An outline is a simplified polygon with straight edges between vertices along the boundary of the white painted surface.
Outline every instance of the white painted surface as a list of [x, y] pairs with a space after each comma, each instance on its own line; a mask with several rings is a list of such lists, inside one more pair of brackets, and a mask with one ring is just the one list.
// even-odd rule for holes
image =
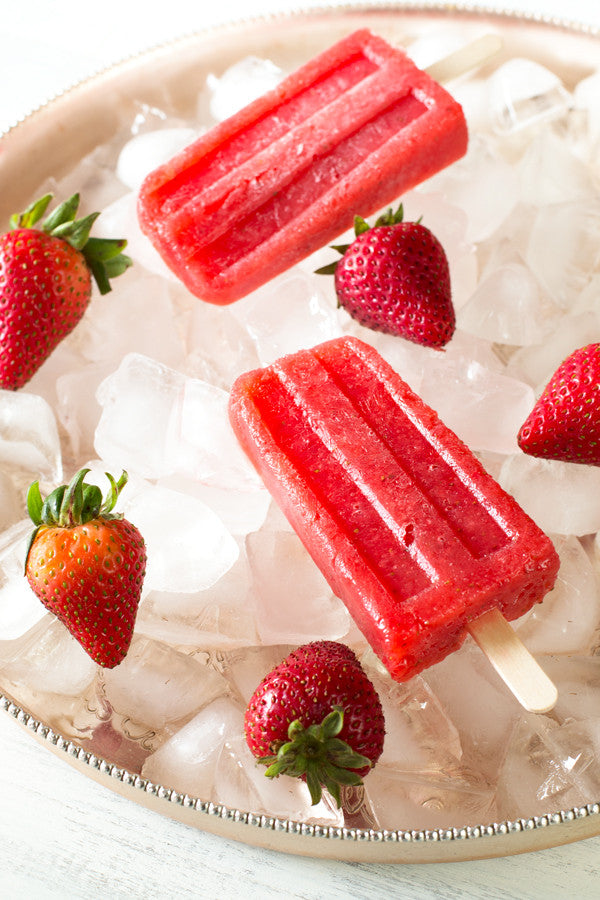
[[[41, 746], [2, 711], [0, 715], [0, 897], [12, 898], [107, 898], [111, 900], [196, 897], [295, 898], [329, 900], [340, 898], [456, 898], [471, 900], [523, 898], [598, 897], [600, 838], [524, 856], [485, 861], [421, 866], [389, 866], [343, 863], [293, 857], [236, 844], [173, 822], [123, 799], [84, 777]], [[155, 7], [122, 0], [103, 0], [102, 5], [63, 0], [29, 0], [4, 5], [0, 30], [0, 131], [74, 82], [144, 48], [218, 22], [270, 12], [328, 5], [316, 2], [222, 0], [214, 6], [177, 0]], [[506, 0], [486, 5], [542, 14], [600, 26], [600, 4], [595, 0]]]

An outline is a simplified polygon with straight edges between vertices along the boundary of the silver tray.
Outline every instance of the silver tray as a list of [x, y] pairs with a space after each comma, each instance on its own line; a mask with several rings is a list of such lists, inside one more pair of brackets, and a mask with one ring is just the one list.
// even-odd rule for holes
[[[52, 100], [10, 129], [0, 140], [0, 220], [5, 223], [12, 212], [27, 205], [44, 179], [65, 175], [84, 156], [130, 120], [136, 103], [168, 107], [183, 114], [194, 107], [195, 88], [209, 72], [220, 71], [249, 53], [296, 65], [356, 28], [366, 26], [397, 43], [439, 24], [466, 40], [486, 26], [504, 37], [504, 56], [524, 55], [556, 70], [568, 87], [599, 63], [600, 33], [564, 22], [447, 5], [405, 7], [401, 4], [366, 4], [360, 7], [320, 10], [264, 18], [211, 29], [150, 50], [90, 78]], [[503, 856], [551, 847], [600, 834], [600, 798], [590, 798], [586, 805], [513, 821], [493, 822], [424, 831], [406, 830], [399, 821], [397, 830], [376, 830], [363, 823], [353, 827], [319, 826], [226, 807], [205, 798], [195, 798], [143, 779], [133, 767], [123, 767], [61, 734], [59, 728], [33, 713], [28, 697], [11, 694], [0, 678], [0, 707], [45, 747], [85, 775], [141, 805], [197, 828], [256, 846], [302, 855], [353, 861], [404, 863], [452, 861]]]

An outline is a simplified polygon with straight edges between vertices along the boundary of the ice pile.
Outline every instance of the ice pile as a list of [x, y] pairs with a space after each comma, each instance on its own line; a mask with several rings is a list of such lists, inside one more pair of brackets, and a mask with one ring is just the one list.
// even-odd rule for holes
[[[215, 121], [278, 81], [282, 72], [270, 62], [247, 58], [208, 84], [198, 97], [199, 119], [187, 122], [171, 112], [139, 106], [130, 133], [93, 152], [63, 182], [46, 186], [61, 197], [79, 188], [91, 207], [104, 206], [98, 233], [127, 235], [135, 265], [106, 297], [95, 296], [83, 323], [64, 341], [24, 391], [0, 397], [0, 685], [41, 718], [94, 752], [181, 792], [240, 808], [324, 824], [363, 823], [370, 827], [425, 829], [528, 816], [598, 799], [600, 784], [600, 669], [597, 653], [600, 618], [600, 469], [528, 459], [517, 448], [515, 435], [549, 376], [569, 351], [600, 338], [600, 194], [596, 159], [600, 139], [599, 72], [588, 72], [571, 92], [536, 60], [514, 59], [501, 66], [487, 82], [472, 76], [454, 84], [474, 134], [467, 157], [403, 199], [407, 218], [423, 217], [448, 250], [458, 319], [458, 332], [443, 353], [363, 329], [336, 307], [332, 281], [312, 274], [332, 256], [327, 248], [231, 307], [218, 308], [196, 301], [175, 281], [138, 228], [135, 215], [136, 190], [145, 174]], [[555, 541], [562, 562], [558, 584], [543, 604], [516, 623], [522, 639], [541, 659], [560, 688], [560, 701], [552, 716], [526, 716], [472, 643], [404, 686], [390, 681], [261, 484], [233, 437], [226, 415], [228, 391], [237, 374], [345, 332], [369, 340], [462, 437]], [[146, 536], [150, 562], [131, 652], [118, 669], [102, 672], [31, 595], [21, 573], [28, 525], [24, 522], [24, 485], [37, 477], [50, 486], [85, 463], [100, 484], [105, 470], [130, 472], [122, 509]], [[355, 647], [379, 688], [388, 724], [384, 754], [359, 795], [340, 812], [326, 801], [312, 810], [303, 784], [284, 779], [269, 782], [255, 766], [243, 740], [243, 710], [257, 683], [293, 646], [315, 638], [342, 640]], [[412, 48], [425, 59], [437, 54], [434, 34]]]

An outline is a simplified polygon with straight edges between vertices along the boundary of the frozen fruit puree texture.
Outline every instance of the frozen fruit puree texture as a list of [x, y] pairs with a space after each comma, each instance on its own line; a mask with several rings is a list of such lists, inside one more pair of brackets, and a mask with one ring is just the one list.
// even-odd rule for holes
[[344, 602], [367, 640], [395, 679], [405, 680], [460, 647], [470, 622], [489, 609], [498, 608], [509, 621], [520, 616], [552, 589], [560, 563], [551, 541], [484, 469], [468, 448], [402, 380], [372, 347], [355, 338], [343, 337], [282, 358], [269, 367], [244, 374], [232, 386], [229, 418], [241, 443], [333, 589]]
[[147, 177], [141, 189], [138, 207], [140, 224], [168, 265], [193, 293], [210, 303], [225, 304], [237, 300], [350, 228], [355, 214], [367, 216], [463, 155], [467, 145], [467, 128], [461, 107], [442, 87], [411, 63], [406, 54], [364, 29], [345, 38], [286, 78], [281, 84], [208, 132]]

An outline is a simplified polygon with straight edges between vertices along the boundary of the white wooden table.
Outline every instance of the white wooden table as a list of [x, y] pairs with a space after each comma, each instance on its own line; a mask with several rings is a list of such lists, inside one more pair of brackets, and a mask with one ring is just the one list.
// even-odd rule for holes
[[[122, 898], [253, 897], [262, 898], [369, 898], [374, 897], [439, 898], [551, 898], [567, 896], [590, 898], [599, 896], [600, 838], [524, 856], [476, 862], [414, 866], [387, 866], [343, 863], [288, 856], [233, 843], [171, 821], [126, 800], [81, 775], [34, 741], [12, 718], [0, 712], [0, 898]], [[175, 0], [156, 8], [122, 0], [103, 0], [102, 6], [71, 0], [31, 0], [3, 5], [0, 29], [0, 131], [58, 91], [113, 62], [152, 45], [217, 22], [326, 3], [228, 0], [211, 5]], [[514, 2], [488, 3], [489, 7], [540, 13], [600, 25], [600, 3], [590, 0], [522, 0]]]

